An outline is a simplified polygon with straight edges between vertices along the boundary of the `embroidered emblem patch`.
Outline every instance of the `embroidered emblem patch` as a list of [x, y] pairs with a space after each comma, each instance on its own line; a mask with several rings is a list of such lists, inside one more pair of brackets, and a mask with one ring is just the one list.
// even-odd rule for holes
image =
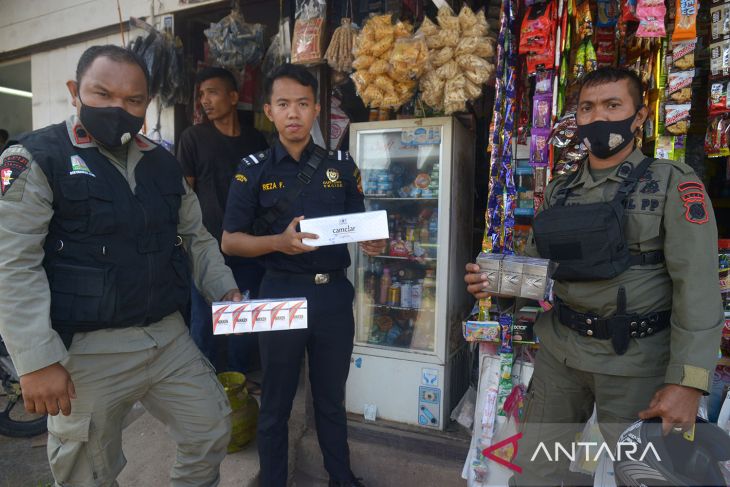
[[646, 182], [642, 188], [641, 188], [640, 192], [646, 194], [653, 194], [658, 192], [660, 188], [659, 187], [658, 181], [654, 180], [649, 180], [651, 181]]
[[705, 204], [705, 197], [703, 184], [699, 182], [686, 182], [678, 185], [678, 189], [685, 208], [685, 219], [692, 223], [699, 224], [703, 224], [710, 220]]
[[92, 140], [88, 133], [81, 125], [77, 123], [73, 128], [73, 133], [76, 145], [91, 144]]
[[620, 134], [612, 133], [609, 135], [609, 139], [608, 144], [610, 149], [612, 149], [620, 145], [624, 140], [623, 136]]
[[329, 181], [334, 182], [338, 181], [340, 175], [338, 170], [336, 169], [330, 168], [326, 170], [326, 175], [329, 180]]
[[21, 155], [15, 154], [11, 154], [4, 157], [0, 166], [0, 192], [4, 198], [4, 196], [19, 177], [29, 166], [29, 160]]
[[71, 165], [71, 171], [68, 173], [71, 175], [77, 175], [81, 174], [90, 176], [95, 177], [95, 175], [88, 167], [84, 160], [78, 155], [72, 155], [70, 159]]

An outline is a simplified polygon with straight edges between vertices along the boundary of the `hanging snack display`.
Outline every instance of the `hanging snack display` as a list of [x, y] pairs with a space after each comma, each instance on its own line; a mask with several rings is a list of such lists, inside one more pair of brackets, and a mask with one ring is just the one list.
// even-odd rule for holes
[[428, 51], [424, 35], [413, 35], [413, 26], [407, 22], [399, 21], [393, 24], [391, 14], [373, 16], [367, 20], [356, 40], [353, 52], [355, 56], [352, 66], [356, 70], [351, 77], [358, 94], [365, 104], [371, 108], [396, 109], [407, 102], [413, 97], [418, 77], [423, 73], [428, 61]]
[[249, 24], [245, 22], [243, 15], [235, 8], [230, 14], [217, 23], [211, 23], [209, 28], [204, 30], [205, 37], [207, 37], [211, 56], [219, 65], [238, 72], [244, 69], [246, 64], [258, 64], [262, 59], [264, 52], [264, 26], [260, 24]]
[[291, 61], [293, 64], [310, 65], [315, 65], [321, 63], [323, 59], [323, 40], [325, 23], [326, 5], [325, 0], [297, 0], [297, 7], [292, 44], [292, 50]]
[[709, 51], [710, 55], [710, 74], [708, 108], [708, 121], [705, 140], [705, 151], [709, 157], [730, 157], [730, 107], [728, 93], [730, 86], [730, 0], [712, 1], [710, 13], [711, 22]]
[[150, 82], [149, 91], [151, 96], [159, 95], [164, 106], [172, 106], [177, 103], [186, 103], [189, 89], [184, 70], [184, 63], [182, 43], [179, 37], [173, 38], [170, 34], [160, 32], [145, 21], [133, 17], [129, 20], [131, 26], [142, 29], [148, 33], [145, 37], [139, 36], [129, 43], [128, 48], [140, 56], [144, 61], [148, 71]]
[[465, 111], [467, 102], [474, 100], [481, 95], [482, 87], [494, 74], [494, 65], [491, 61], [495, 53], [494, 38], [488, 37], [489, 29], [483, 10], [475, 14], [468, 6], [463, 6], [458, 16], [447, 6], [439, 8], [437, 16], [438, 26], [426, 17], [418, 33], [424, 37], [429, 50], [429, 65], [420, 81], [421, 99], [429, 106], [448, 115], [453, 113]]
[[332, 69], [344, 73], [348, 73], [352, 71], [353, 54], [352, 52], [357, 34], [357, 30], [353, 25], [350, 18], [343, 18], [339, 27], [334, 32], [328, 48], [325, 54], [325, 58]]
[[290, 22], [288, 16], [279, 22], [279, 30], [272, 40], [271, 44], [267, 50], [263, 60], [261, 69], [264, 75], [268, 76], [274, 69], [282, 64], [289, 62], [291, 53]]

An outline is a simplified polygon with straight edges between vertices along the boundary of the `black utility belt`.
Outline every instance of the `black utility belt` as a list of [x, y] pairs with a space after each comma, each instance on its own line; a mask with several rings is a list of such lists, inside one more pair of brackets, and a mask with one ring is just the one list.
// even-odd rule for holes
[[346, 274], [344, 270], [331, 271], [326, 273], [297, 273], [274, 270], [267, 270], [265, 274], [264, 278], [282, 279], [291, 282], [320, 285], [327, 284], [336, 280], [342, 279], [346, 277]]
[[669, 310], [651, 313], [644, 315], [634, 315], [614, 316], [610, 318], [604, 318], [591, 314], [581, 313], [573, 310], [563, 303], [556, 300], [555, 308], [560, 322], [564, 325], [584, 336], [600, 339], [612, 339], [616, 333], [628, 333], [628, 337], [641, 338], [652, 335], [670, 326], [671, 313]]

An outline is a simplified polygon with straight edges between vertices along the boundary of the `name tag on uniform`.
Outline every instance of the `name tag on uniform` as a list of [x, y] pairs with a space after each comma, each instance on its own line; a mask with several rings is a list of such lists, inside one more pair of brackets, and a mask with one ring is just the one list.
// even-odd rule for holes
[[302, 232], [319, 235], [319, 239], [303, 239], [302, 242], [307, 245], [316, 247], [351, 243], [364, 241], [385, 239], [389, 238], [387, 210], [348, 214], [302, 220], [299, 225]]

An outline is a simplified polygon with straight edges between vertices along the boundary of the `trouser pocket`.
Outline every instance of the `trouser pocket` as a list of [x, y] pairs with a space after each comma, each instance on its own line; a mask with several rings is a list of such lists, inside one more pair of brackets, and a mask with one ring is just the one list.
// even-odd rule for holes
[[96, 486], [97, 473], [94, 467], [93, 459], [89, 446], [89, 436], [91, 417], [91, 413], [79, 413], [73, 412], [68, 416], [48, 416], [48, 437], [47, 450], [50, 467], [55, 480], [60, 486], [87, 487]]

